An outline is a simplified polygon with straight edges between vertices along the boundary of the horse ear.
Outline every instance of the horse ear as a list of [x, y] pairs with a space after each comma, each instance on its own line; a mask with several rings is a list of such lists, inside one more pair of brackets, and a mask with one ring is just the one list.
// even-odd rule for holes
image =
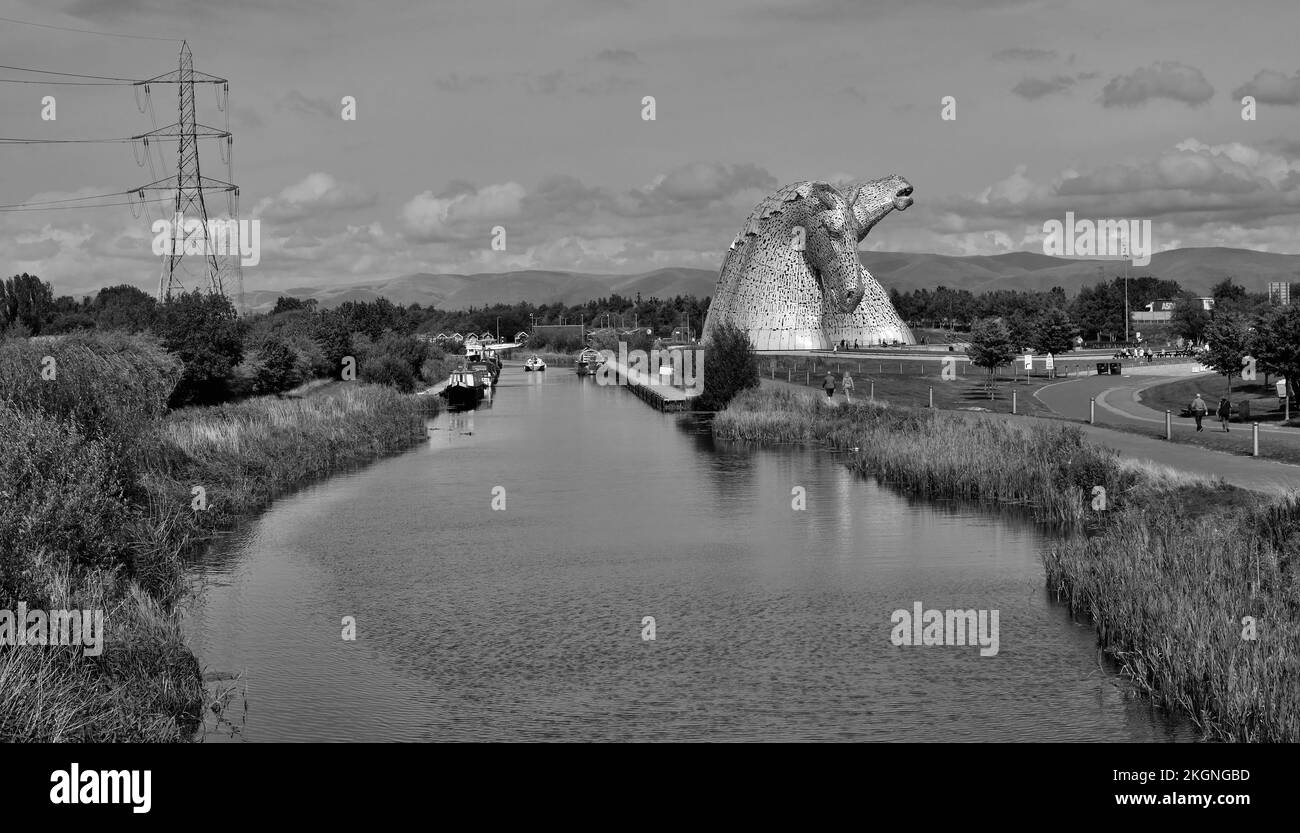
[[833, 210], [839, 207], [839, 200], [843, 200], [843, 195], [830, 183], [822, 181], [809, 182], [809, 196], [815, 196], [822, 204], [825, 208]]

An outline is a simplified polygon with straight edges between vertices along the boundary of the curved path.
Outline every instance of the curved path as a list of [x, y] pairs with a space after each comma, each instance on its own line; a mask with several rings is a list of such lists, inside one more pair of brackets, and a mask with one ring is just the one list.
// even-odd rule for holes
[[[1093, 376], [1067, 380], [1046, 386], [1035, 395], [1057, 415], [1084, 423], [1080, 426], [1091, 441], [1114, 449], [1123, 456], [1146, 460], [1205, 478], [1209, 482], [1219, 479], [1238, 488], [1273, 494], [1285, 494], [1300, 489], [1300, 466], [1216, 451], [1183, 443], [1171, 443], [1163, 439], [1164, 414], [1136, 403], [1130, 412], [1113, 403], [1126, 404], [1133, 394], [1147, 387], [1175, 378], [1150, 375], [1137, 377]], [[1087, 424], [1090, 397], [1104, 394], [1098, 408], [1098, 421], [1141, 428], [1146, 433], [1140, 434]], [[1006, 414], [954, 411], [986, 418], [1015, 419], [1035, 419], [1030, 417]], [[808, 387], [777, 380], [762, 380], [763, 386], [784, 386], [810, 392]], [[1175, 431], [1192, 431], [1192, 420], [1175, 418]], [[1243, 452], [1248, 452], [1251, 439], [1249, 430], [1242, 430]], [[1288, 434], [1289, 438], [1300, 443], [1300, 436]]]

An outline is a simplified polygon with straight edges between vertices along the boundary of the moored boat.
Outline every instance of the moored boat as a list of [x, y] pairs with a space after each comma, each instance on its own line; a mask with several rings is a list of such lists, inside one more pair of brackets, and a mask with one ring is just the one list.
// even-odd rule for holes
[[578, 375], [582, 376], [594, 374], [597, 369], [604, 362], [604, 358], [601, 353], [591, 348], [587, 348], [580, 353], [575, 362], [575, 369]]
[[459, 368], [450, 374], [447, 386], [438, 394], [446, 400], [449, 408], [456, 409], [467, 409], [474, 408], [482, 400], [484, 393], [484, 388], [479, 374], [470, 368]]

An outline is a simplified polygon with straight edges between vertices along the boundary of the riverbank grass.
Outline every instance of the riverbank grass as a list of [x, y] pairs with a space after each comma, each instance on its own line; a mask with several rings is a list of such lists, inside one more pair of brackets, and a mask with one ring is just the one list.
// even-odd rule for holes
[[[307, 392], [300, 398], [265, 397], [233, 405], [166, 412], [166, 402], [181, 372], [179, 363], [150, 338], [97, 333], [66, 338], [0, 341], [0, 532], [0, 609], [103, 611], [102, 652], [86, 652], [86, 645], [0, 645], [0, 741], [165, 742], [193, 740], [210, 700], [198, 662], [183, 640], [179, 617], [187, 593], [185, 556], [196, 543], [281, 493], [319, 476], [411, 447], [423, 434], [423, 414], [437, 405], [387, 388], [350, 383]], [[196, 486], [203, 488], [207, 509], [196, 508]]]

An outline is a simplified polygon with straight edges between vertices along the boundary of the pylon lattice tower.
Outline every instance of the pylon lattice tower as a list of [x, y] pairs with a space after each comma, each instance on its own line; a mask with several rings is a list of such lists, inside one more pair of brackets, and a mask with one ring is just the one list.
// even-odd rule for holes
[[[230, 183], [201, 175], [198, 139], [215, 138], [226, 142], [225, 162], [232, 180], [231, 132], [203, 125], [196, 121], [195, 84], [222, 84], [217, 105], [229, 115], [227, 106], [221, 102], [223, 93], [228, 99], [228, 80], [194, 70], [191, 50], [186, 42], [181, 43], [178, 70], [139, 83], [148, 99], [151, 84], [174, 84], [178, 86], [178, 122], [132, 138], [142, 140], [148, 157], [150, 140], [177, 141], [177, 173], [132, 190], [146, 206], [145, 191], [168, 192], [174, 194], [168, 200], [172, 223], [198, 221], [198, 228], [181, 231], [173, 227], [174, 245], [171, 252], [163, 255], [158, 294], [159, 301], [167, 300], [174, 291], [185, 291], [187, 281], [192, 289], [206, 283], [209, 291], [228, 295], [243, 309], [243, 285], [237, 223], [232, 224], [233, 248], [218, 245], [212, 238], [206, 193], [223, 192], [227, 194], [229, 219], [235, 220], [238, 202], [238, 188]], [[184, 248], [196, 247], [200, 253], [186, 256]]]

